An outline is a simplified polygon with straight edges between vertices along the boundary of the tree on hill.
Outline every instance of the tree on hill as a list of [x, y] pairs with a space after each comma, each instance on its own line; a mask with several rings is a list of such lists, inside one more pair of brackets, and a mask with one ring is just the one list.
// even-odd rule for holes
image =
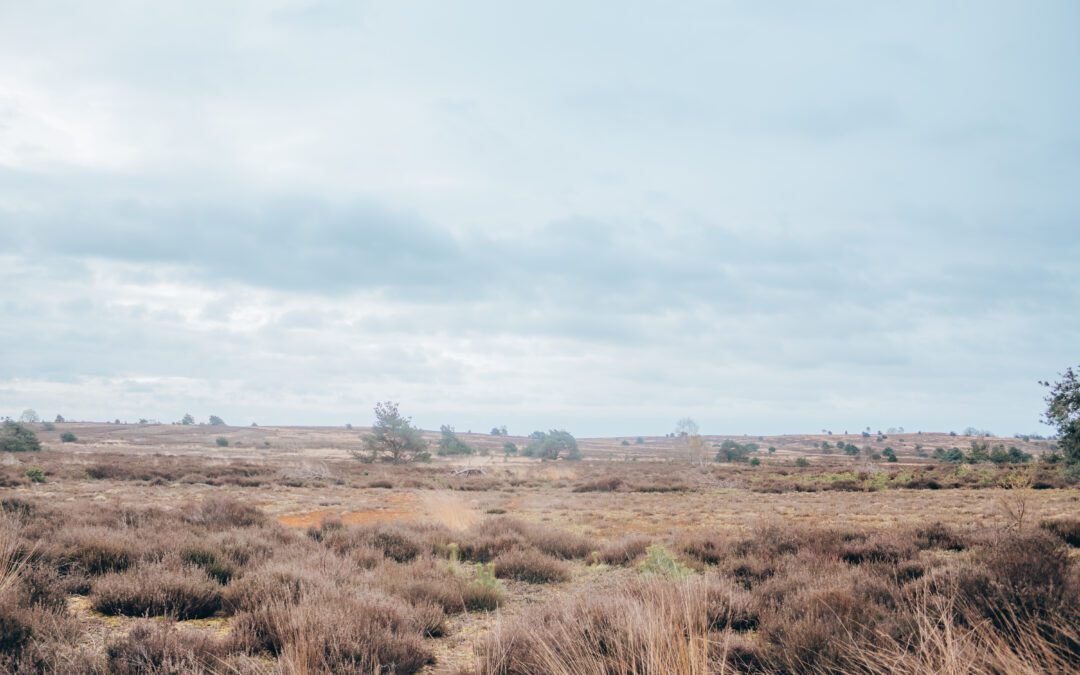
[[196, 422], [194, 418], [190, 413], [186, 413], [181, 419], [180, 423], [183, 425], [192, 425]]
[[28, 408], [21, 413], [19, 421], [25, 424], [32, 424], [40, 422], [40, 417], [36, 411]]
[[220, 417], [216, 415], [210, 415], [208, 421], [211, 426], [225, 426], [224, 420]]
[[1042, 420], [1058, 430], [1058, 443], [1067, 464], [1073, 467], [1080, 467], [1080, 376], [1071, 366], [1061, 376], [1061, 381], [1055, 382], [1043, 381], [1039, 383], [1048, 388], [1049, 392], [1045, 399], [1047, 408]]
[[41, 445], [35, 432], [23, 424], [6, 419], [0, 429], [0, 451], [13, 452], [40, 451]]
[[713, 461], [718, 462], [739, 463], [748, 461], [750, 455], [758, 450], [759, 446], [754, 443], [741, 444], [733, 440], [729, 439], [716, 446], [718, 449]]
[[363, 450], [352, 452], [356, 458], [369, 462], [379, 460], [401, 463], [413, 460], [425, 461], [431, 457], [427, 452], [428, 442], [422, 438], [420, 431], [411, 424], [411, 419], [400, 414], [397, 403], [387, 401], [376, 404], [375, 409], [376, 419], [371, 432], [363, 436]]
[[560, 455], [565, 455], [565, 459], [576, 460], [582, 457], [575, 438], [568, 432], [564, 430], [551, 430], [548, 432], [536, 431], [530, 434], [531, 441], [521, 454], [525, 456], [551, 460], [558, 459]]
[[456, 455], [466, 455], [473, 454], [474, 449], [462, 441], [456, 434], [453, 428], [447, 425], [442, 425], [440, 428], [441, 435], [437, 447], [437, 454], [441, 456]]

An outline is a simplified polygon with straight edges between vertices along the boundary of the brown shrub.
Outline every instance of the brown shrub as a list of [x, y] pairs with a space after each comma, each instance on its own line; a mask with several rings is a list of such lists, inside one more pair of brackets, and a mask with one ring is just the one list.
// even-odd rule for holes
[[609, 565], [630, 565], [638, 558], [643, 555], [652, 541], [649, 537], [637, 535], [630, 535], [608, 543], [598, 552], [598, 560]]
[[236, 646], [254, 654], [264, 650], [275, 656], [285, 672], [326, 672], [365, 675], [381, 673], [413, 674], [433, 661], [431, 653], [422, 642], [425, 620], [401, 601], [371, 592], [348, 593], [336, 590], [313, 595], [295, 603], [272, 602], [236, 616], [232, 640]]
[[960, 551], [966, 549], [968, 544], [965, 538], [954, 529], [938, 521], [929, 525], [915, 529], [913, 535], [914, 544], [919, 550], [937, 549], [953, 551]]
[[1063, 518], [1065, 517], [1041, 521], [1039, 525], [1042, 529], [1059, 537], [1070, 546], [1075, 547], [1080, 547], [1080, 518]]
[[679, 540], [678, 548], [692, 558], [706, 565], [716, 565], [728, 558], [732, 553], [732, 544], [728, 536], [715, 532], [696, 532], [685, 536]]
[[195, 566], [201, 569], [211, 578], [221, 584], [227, 584], [238, 572], [237, 567], [226, 555], [205, 546], [196, 545], [186, 547], [180, 550], [179, 555], [181, 561], [186, 564]]
[[108, 672], [120, 675], [142, 675], [150, 673], [173, 673], [180, 674], [213, 671], [228, 651], [224, 643], [201, 632], [181, 629], [169, 624], [147, 621], [138, 621], [127, 634], [107, 644], [106, 651]]
[[213, 529], [237, 528], [258, 526], [267, 523], [266, 515], [256, 507], [228, 497], [214, 496], [207, 498], [200, 503], [189, 505], [184, 514], [184, 520], [188, 523]]
[[595, 492], [611, 492], [616, 491], [623, 483], [622, 478], [613, 477], [605, 477], [584, 483], [573, 488], [572, 491], [576, 493]]
[[99, 578], [94, 583], [90, 600], [92, 608], [104, 614], [134, 616], [173, 616], [179, 619], [203, 618], [214, 615], [222, 606], [222, 593], [220, 587], [201, 570], [189, 567], [180, 568], [163, 564], [146, 564], [124, 572], [108, 574]]
[[572, 675], [583, 673], [678, 673], [688, 675], [704, 675], [715, 670], [711, 667], [705, 594], [700, 578], [680, 582], [656, 580], [648, 582], [637, 579], [615, 588], [589, 589], [535, 606], [499, 626], [488, 639], [477, 646], [481, 675], [531, 675], [537, 673]]
[[909, 541], [905, 541], [902, 537], [889, 534], [878, 534], [864, 541], [849, 542], [842, 547], [840, 555], [842, 560], [848, 564], [857, 565], [865, 563], [886, 563], [895, 564], [911, 558], [914, 553], [914, 548]]
[[570, 570], [567, 564], [559, 560], [534, 549], [517, 548], [503, 553], [495, 558], [494, 563], [496, 578], [510, 578], [530, 583], [549, 583], [566, 581], [571, 577]]

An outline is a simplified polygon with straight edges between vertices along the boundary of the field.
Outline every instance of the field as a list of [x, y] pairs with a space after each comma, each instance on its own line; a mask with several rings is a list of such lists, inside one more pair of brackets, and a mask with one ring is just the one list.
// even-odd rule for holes
[[[1036, 456], [1029, 464], [948, 464], [931, 458], [935, 448], [966, 448], [972, 439], [943, 434], [753, 437], [706, 437], [708, 449], [725, 440], [756, 444], [759, 463], [690, 463], [684, 438], [579, 439], [583, 461], [550, 461], [502, 455], [506, 439], [524, 446], [528, 439], [461, 433], [461, 440], [487, 453], [410, 465], [358, 462], [361, 429], [72, 424], [38, 431], [44, 450], [0, 456], [0, 570], [0, 665], [9, 672], [107, 673], [399, 673], [1064, 672], [1080, 668], [1079, 489], [1062, 467], [1039, 461], [1047, 442], [988, 439]], [[896, 463], [821, 449], [821, 441], [894, 449]], [[31, 466], [42, 469], [43, 483], [27, 477]]]

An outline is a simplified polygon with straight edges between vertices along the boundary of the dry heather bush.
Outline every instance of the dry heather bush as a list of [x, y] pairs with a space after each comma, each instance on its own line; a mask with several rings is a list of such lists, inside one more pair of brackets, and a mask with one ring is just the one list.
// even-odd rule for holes
[[489, 562], [502, 553], [518, 548], [534, 547], [544, 553], [565, 560], [586, 558], [592, 551], [592, 542], [586, 537], [570, 532], [527, 523], [511, 518], [502, 517], [484, 520], [470, 528], [461, 538], [460, 549], [462, 555], [465, 559], [477, 562]]
[[501, 589], [472, 582], [459, 573], [454, 573], [446, 561], [427, 558], [406, 565], [384, 564], [375, 571], [376, 583], [385, 591], [403, 599], [415, 606], [434, 605], [447, 614], [455, 614], [467, 611], [491, 611], [505, 600]]
[[631, 535], [608, 543], [599, 551], [597, 557], [598, 561], [611, 565], [630, 565], [636, 560], [643, 555], [652, 541], [649, 537], [638, 535]]
[[413, 674], [434, 659], [422, 640], [425, 620], [402, 601], [372, 592], [350, 594], [332, 593], [310, 595], [295, 603], [272, 602], [235, 616], [232, 639], [235, 646], [253, 654], [266, 652], [276, 657], [283, 672], [306, 673], [351, 673], [366, 675], [373, 673]]
[[1055, 518], [1041, 521], [1039, 525], [1043, 529], [1059, 537], [1070, 546], [1076, 547], [1080, 547], [1080, 518]]
[[952, 551], [963, 551], [969, 544], [966, 537], [954, 529], [940, 522], [936, 522], [926, 526], [915, 528], [913, 535], [913, 542], [916, 547], [921, 550], [938, 549]]
[[581, 673], [671, 673], [694, 675], [712, 672], [706, 594], [702, 580], [692, 579], [684, 582], [635, 580], [603, 593], [592, 590], [556, 598], [499, 625], [491, 636], [477, 647], [481, 674], [486, 675], [531, 675], [539, 672], [557, 675], [577, 675]]
[[328, 548], [340, 554], [352, 554], [360, 564], [370, 567], [378, 563], [383, 556], [397, 562], [406, 563], [428, 553], [444, 551], [450, 542], [450, 535], [446, 528], [439, 525], [421, 524], [386, 524], [382, 523], [350, 527], [343, 526], [338, 520], [327, 519], [317, 528], [309, 529], [308, 536], [321, 542]]
[[618, 477], [610, 476], [612, 477], [604, 477], [578, 485], [571, 490], [576, 493], [595, 492], [611, 492], [615, 491], [623, 484], [623, 480]]
[[772, 580], [762, 592], [762, 597], [783, 598], [780, 602], [763, 600], [760, 617], [760, 638], [770, 647], [766, 658], [771, 668], [785, 672], [844, 672], [850, 669], [844, 644], [869, 631], [891, 630], [890, 621], [894, 619], [894, 590], [886, 581], [878, 579], [861, 569], [844, 567], [823, 575], [820, 571], [794, 573]]
[[732, 553], [733, 544], [726, 535], [714, 532], [700, 531], [683, 535], [677, 542], [677, 548], [693, 559], [705, 565], [716, 565], [727, 559]]
[[854, 565], [869, 563], [890, 563], [895, 564], [909, 559], [915, 554], [915, 548], [909, 539], [890, 533], [879, 533], [863, 541], [852, 541], [842, 546], [841, 557], [844, 562]]
[[267, 522], [267, 518], [257, 507], [226, 497], [208, 497], [203, 502], [189, 507], [184, 514], [184, 518], [187, 523], [212, 529], [219, 529], [249, 527], [261, 525]]
[[179, 552], [179, 558], [183, 563], [200, 568], [211, 578], [221, 584], [227, 584], [238, 572], [236, 564], [225, 555], [218, 552], [209, 547], [200, 545], [193, 545], [182, 548]]
[[159, 563], [142, 565], [128, 571], [104, 575], [94, 582], [90, 601], [94, 609], [106, 615], [145, 616], [173, 616], [180, 619], [204, 618], [214, 614], [222, 607], [222, 592], [220, 586], [208, 578], [205, 572], [199, 569]]
[[509, 578], [530, 583], [549, 583], [566, 581], [570, 579], [571, 573], [569, 566], [564, 562], [534, 549], [516, 548], [498, 555], [493, 561], [496, 578]]
[[263, 605], [298, 602], [304, 597], [320, 593], [326, 594], [335, 589], [348, 589], [362, 584], [362, 571], [347, 559], [329, 551], [318, 549], [305, 549], [298, 546], [282, 549], [276, 558], [245, 572], [242, 577], [229, 584], [223, 591], [223, 606], [230, 612], [251, 611]]
[[217, 670], [227, 654], [227, 646], [224, 642], [197, 631], [180, 629], [172, 625], [144, 620], [135, 624], [127, 634], [109, 643], [106, 648], [107, 665], [108, 671], [117, 675], [142, 675], [150, 673], [169, 673], [184, 674]]

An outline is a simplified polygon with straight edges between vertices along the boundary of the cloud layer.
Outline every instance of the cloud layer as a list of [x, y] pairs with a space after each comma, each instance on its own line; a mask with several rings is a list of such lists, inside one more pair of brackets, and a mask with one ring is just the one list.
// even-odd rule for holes
[[709, 432], [758, 433], [871, 427], [1036, 429], [1041, 395], [1036, 383], [1075, 361], [1080, 301], [1080, 134], [1074, 120], [1080, 50], [1069, 29], [1080, 18], [1070, 2], [1010, 9], [928, 3], [893, 9], [765, 2], [745, 10], [698, 5], [548, 3], [528, 10], [499, 3], [379, 5], [284, 1], [191, 5], [170, 15], [123, 3], [0, 7], [0, 367], [0, 415], [31, 406], [51, 416], [172, 420], [189, 411], [238, 423], [365, 423], [375, 400], [393, 397], [426, 428], [443, 423], [480, 430], [507, 423], [516, 432], [562, 425], [582, 435], [662, 433], [689, 413]]

